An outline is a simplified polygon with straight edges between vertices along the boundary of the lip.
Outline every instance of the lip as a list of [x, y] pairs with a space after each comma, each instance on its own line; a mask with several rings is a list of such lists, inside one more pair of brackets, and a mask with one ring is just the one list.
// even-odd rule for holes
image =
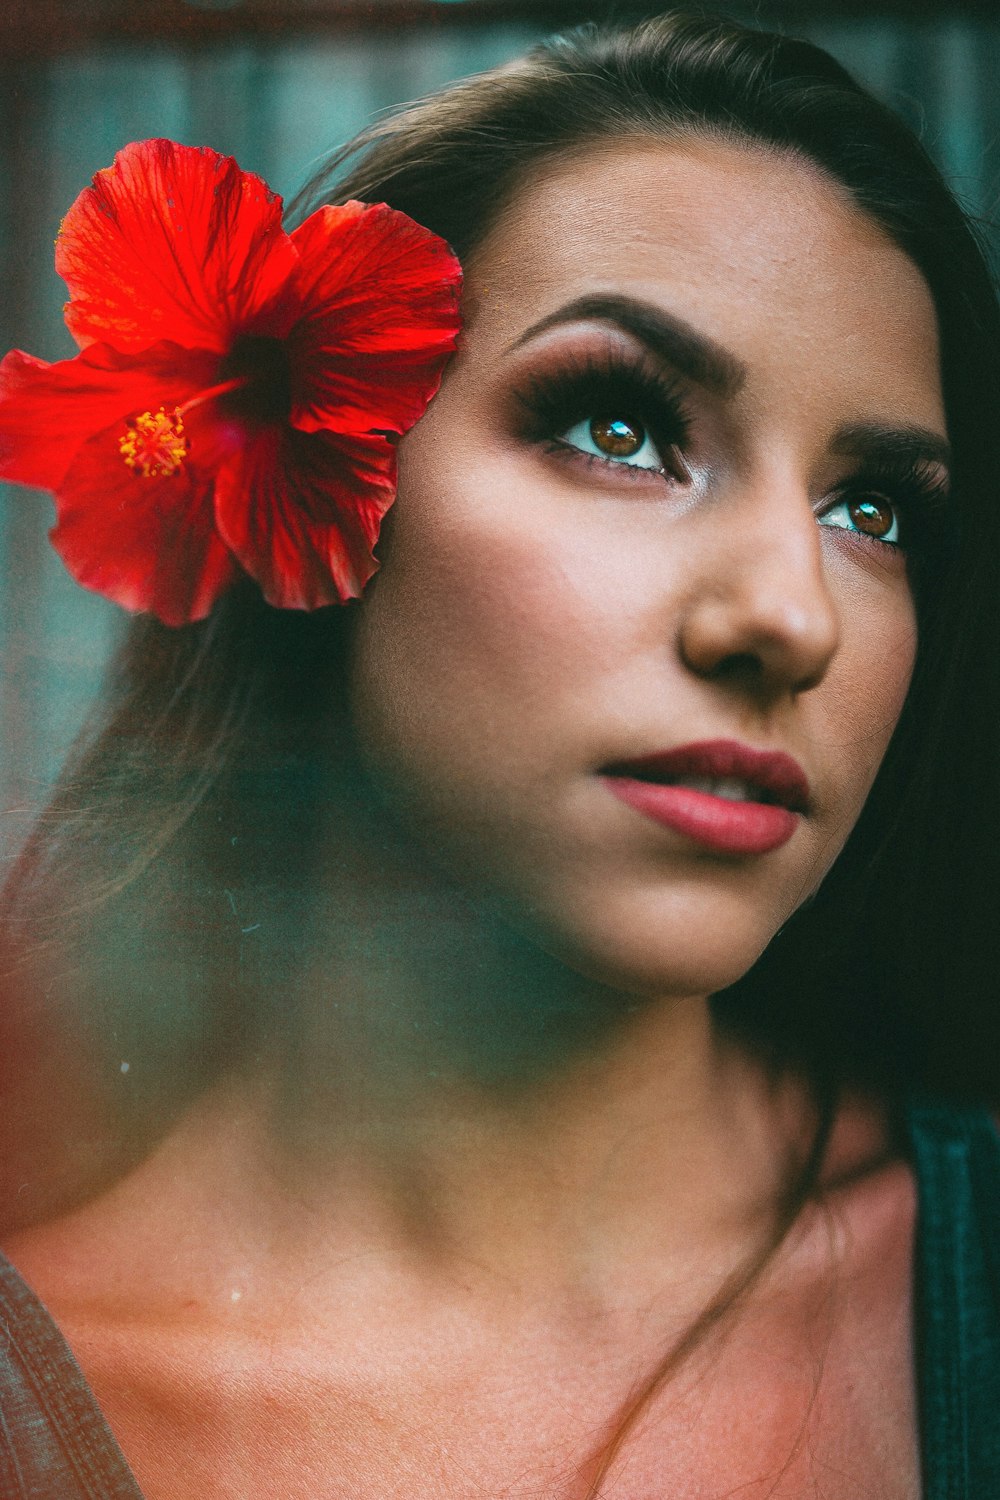
[[[691, 744], [615, 763], [603, 769], [602, 778], [610, 791], [636, 811], [713, 851], [734, 855], [758, 855], [770, 852], [790, 841], [798, 826], [800, 816], [809, 811], [810, 789], [804, 771], [790, 755], [780, 751], [761, 751], [732, 740], [715, 740]], [[687, 777], [740, 779], [761, 792], [761, 800], [735, 801], [672, 782]]]

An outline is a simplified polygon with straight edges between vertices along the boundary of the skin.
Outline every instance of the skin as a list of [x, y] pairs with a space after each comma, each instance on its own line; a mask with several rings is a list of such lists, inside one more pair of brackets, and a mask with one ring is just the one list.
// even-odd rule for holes
[[[770, 154], [694, 142], [627, 142], [551, 166], [516, 196], [469, 267], [466, 341], [429, 413], [402, 445], [400, 491], [376, 584], [360, 608], [351, 672], [352, 715], [367, 799], [329, 854], [329, 937], [287, 1004], [296, 1065], [272, 1056], [205, 1096], [143, 1165], [93, 1202], [4, 1242], [64, 1328], [149, 1497], [477, 1495], [583, 1497], [579, 1465], [612, 1431], [629, 1395], [771, 1231], [776, 1198], [814, 1123], [807, 1089], [770, 1078], [711, 1028], [706, 995], [742, 972], [835, 859], [872, 783], [908, 689], [917, 634], [902, 556], [830, 523], [830, 502], [851, 469], [837, 434], [859, 422], [944, 433], [934, 313], [922, 279], [902, 254], [814, 168]], [[630, 1500], [652, 1495], [912, 1500], [919, 1494], [910, 1338], [913, 1193], [908, 1167], [892, 1158], [879, 1109], [853, 1098], [842, 1108], [823, 1172], [826, 1200], [805, 1212], [733, 1322], [693, 1354], [653, 1405], [609, 1493]], [[627, 473], [523, 435], [516, 392], [544, 365], [632, 337], [594, 318], [528, 332], [577, 297], [611, 291], [681, 317], [743, 369], [730, 392], [690, 387], [689, 484]], [[810, 777], [811, 807], [784, 848], [753, 858], [720, 857], [639, 815], [608, 793], [599, 770], [613, 760], [718, 736], [793, 753]], [[591, 1021], [542, 1067], [489, 1078], [457, 1034], [503, 1030], [527, 1036], [557, 989], [567, 1011]]]
[[[816, 511], [853, 465], [833, 450], [837, 430], [863, 420], [944, 431], [932, 308], [918, 272], [808, 169], [750, 155], [720, 160], [715, 146], [674, 152], [666, 175], [663, 148], [633, 146], [540, 177], [501, 224], [472, 267], [473, 308], [464, 355], [404, 448], [401, 487], [385, 563], [363, 617], [358, 663], [358, 717], [365, 750], [424, 836], [562, 957], [637, 993], [683, 994], [721, 988], [746, 970], [782, 922], [819, 883], [858, 815], [896, 722], [912, 673], [916, 620], [901, 558], [845, 531], [816, 525]], [[572, 460], [518, 440], [512, 393], [564, 355], [601, 354], [629, 337], [595, 320], [568, 323], [521, 344], [525, 331], [576, 297], [612, 290], [677, 314], [744, 364], [748, 376], [732, 399], [684, 386], [693, 422], [689, 485]], [[790, 752], [808, 773], [815, 805], [789, 846], [759, 861], [724, 861], [642, 820], [609, 796], [595, 772], [607, 762], [719, 736]], [[782, 195], [781, 234], [774, 233], [774, 194]]]

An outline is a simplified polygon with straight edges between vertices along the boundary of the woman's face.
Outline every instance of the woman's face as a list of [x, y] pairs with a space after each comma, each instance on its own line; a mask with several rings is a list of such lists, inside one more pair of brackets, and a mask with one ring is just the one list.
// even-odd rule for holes
[[944, 422], [933, 302], [916, 267], [814, 167], [768, 151], [686, 142], [616, 142], [550, 166], [516, 197], [467, 269], [467, 333], [439, 395], [400, 449], [400, 486], [377, 578], [361, 608], [352, 689], [362, 757], [391, 807], [451, 875], [574, 967], [634, 993], [706, 993], [736, 980], [823, 877], [856, 821], [899, 716], [915, 661], [916, 625], [904, 547], [943, 481]]

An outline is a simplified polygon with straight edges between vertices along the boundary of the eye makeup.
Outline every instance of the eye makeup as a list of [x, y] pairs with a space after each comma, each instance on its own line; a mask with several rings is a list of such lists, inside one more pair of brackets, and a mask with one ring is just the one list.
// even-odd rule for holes
[[878, 545], [908, 552], [917, 551], [941, 542], [955, 523], [947, 474], [941, 465], [911, 454], [886, 452], [865, 459], [861, 467], [838, 485], [829, 504], [824, 507], [823, 515], [841, 504], [858, 504], [870, 499], [888, 502], [898, 521], [898, 538], [890, 540], [860, 528], [854, 533]]
[[[641, 354], [607, 348], [599, 353], [570, 354], [552, 369], [534, 370], [515, 394], [522, 426], [521, 435], [530, 442], [546, 443], [546, 451], [623, 475], [642, 478], [654, 475], [684, 483], [689, 477], [682, 457], [689, 443], [691, 421], [679, 380]], [[565, 434], [585, 419], [608, 423], [623, 421], [640, 426], [655, 445], [662, 467], [630, 464], [627, 459], [586, 452], [565, 440]]]
[[[529, 372], [514, 389], [518, 437], [543, 446], [546, 453], [619, 482], [659, 480], [678, 485], [692, 482], [687, 460], [692, 444], [693, 417], [687, 381], [644, 349], [614, 346], [570, 351]], [[914, 556], [923, 552], [944, 554], [955, 528], [943, 439], [921, 430], [858, 423], [837, 435], [831, 448], [852, 455], [857, 467], [825, 496], [817, 513], [820, 520], [841, 506], [888, 509], [894, 518], [883, 535], [859, 522], [825, 522], [868, 544]], [[632, 463], [624, 453], [590, 451], [567, 439], [567, 434], [584, 423], [593, 429], [623, 423], [639, 428], [655, 447], [660, 464]]]

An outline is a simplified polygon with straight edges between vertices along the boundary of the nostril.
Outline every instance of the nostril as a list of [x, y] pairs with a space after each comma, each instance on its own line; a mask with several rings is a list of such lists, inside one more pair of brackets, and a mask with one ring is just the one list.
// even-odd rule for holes
[[721, 660], [711, 674], [713, 677], [727, 679], [757, 679], [763, 676], [764, 668], [760, 657], [750, 652], [740, 652], [730, 654]]
[[748, 652], [735, 653], [723, 659], [711, 675], [714, 680], [744, 686], [758, 691], [771, 686], [799, 693], [815, 688], [824, 678], [829, 657], [824, 653], [817, 657], [801, 657], [796, 661], [785, 655], [772, 655], [765, 649], [759, 654]]
[[800, 693], [815, 687], [823, 678], [836, 649], [836, 633], [823, 631], [766, 630], [757, 621], [756, 630], [748, 620], [724, 622], [718, 614], [710, 621], [690, 621], [682, 632], [681, 655], [689, 669], [699, 676], [716, 684], [753, 694]]

